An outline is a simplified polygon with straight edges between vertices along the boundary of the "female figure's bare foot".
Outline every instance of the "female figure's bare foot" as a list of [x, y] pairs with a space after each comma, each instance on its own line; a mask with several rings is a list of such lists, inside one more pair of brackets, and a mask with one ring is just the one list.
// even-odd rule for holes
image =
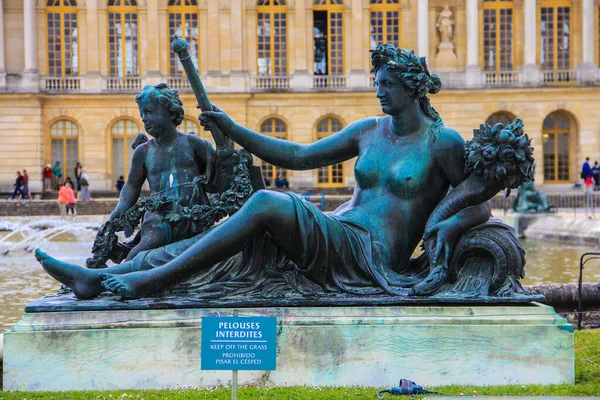
[[80, 299], [90, 299], [105, 291], [101, 284], [100, 273], [98, 270], [93, 270], [71, 264], [65, 263], [54, 258], [37, 248], [35, 254], [36, 259], [40, 262], [45, 271], [55, 279], [60, 282], [71, 288], [76, 297]]
[[151, 281], [149, 275], [146, 271], [140, 271], [121, 275], [102, 273], [100, 276], [102, 280], [101, 285], [107, 290], [119, 295], [124, 299], [139, 299], [153, 289], [158, 289]]

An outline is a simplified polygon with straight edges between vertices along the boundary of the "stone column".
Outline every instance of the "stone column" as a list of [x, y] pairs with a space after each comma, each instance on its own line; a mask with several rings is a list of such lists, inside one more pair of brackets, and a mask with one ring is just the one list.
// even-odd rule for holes
[[536, 0], [524, 0], [524, 38], [524, 65], [523, 65], [520, 78], [521, 82], [527, 85], [538, 85], [540, 80], [540, 70], [536, 63], [537, 39], [537, 31]]
[[363, 0], [351, 0], [350, 9], [347, 9], [345, 25], [355, 27], [358, 29], [350, 29], [351, 35], [344, 39], [347, 40], [346, 47], [347, 51], [346, 60], [349, 60], [348, 76], [346, 86], [353, 88], [362, 88], [369, 87], [371, 83], [370, 75], [365, 67], [366, 51], [369, 47], [369, 40], [364, 39], [369, 38], [362, 34], [370, 29], [369, 12], [368, 7], [363, 7]]
[[38, 73], [37, 69], [36, 23], [35, 0], [24, 0], [24, 35], [25, 67], [24, 73]]
[[427, 57], [429, 49], [429, 17], [428, 19], [429, 11], [429, 0], [418, 0], [418, 55], [422, 57]]
[[478, 18], [478, 0], [467, 0], [467, 7], [466, 11], [467, 15], [467, 60], [465, 72], [466, 84], [467, 87], [478, 87], [482, 86], [482, 76], [480, 67], [478, 63], [479, 61], [478, 49], [479, 45]]
[[[308, 59], [305, 53], [306, 48], [310, 45], [312, 50], [312, 42], [307, 42], [308, 31], [312, 32], [308, 25], [308, 12], [306, 6], [306, 2], [298, 1], [294, 9], [288, 11], [289, 15], [294, 14], [294, 24], [288, 23], [288, 38], [294, 36], [295, 46], [293, 47], [288, 44], [288, 58], [295, 60], [294, 69], [287, 74], [291, 74], [290, 81], [290, 87], [295, 90], [308, 90], [311, 86], [312, 82], [308, 67]], [[294, 179], [290, 176], [290, 180]], [[294, 171], [294, 176], [297, 174]]]
[[0, 0], [0, 88], [6, 87], [6, 78], [5, 61], [4, 38], [4, 29], [5, 23], [4, 25], [3, 6], [3, 2], [4, 1]]
[[[167, 57], [168, 53], [166, 51], [161, 54], [161, 46], [165, 46], [169, 41], [159, 34], [161, 24], [162, 10], [159, 9], [159, 0], [148, 0], [146, 12], [146, 27], [145, 32], [141, 31], [141, 21], [138, 21], [140, 25], [138, 25], [139, 39], [142, 44], [144, 40], [144, 33], [146, 36], [146, 47], [145, 51], [146, 69], [143, 84], [150, 85], [159, 84], [162, 80], [161, 61], [161, 57]], [[166, 14], [162, 20], [166, 22]], [[169, 73], [167, 66], [167, 76]], [[142, 45], [140, 51], [144, 48]]]
[[85, 90], [88, 92], [101, 92], [102, 88], [102, 77], [100, 71], [100, 58], [102, 53], [100, 51], [100, 24], [98, 5], [97, 0], [87, 0], [86, 5], [86, 11], [85, 15], [80, 14], [82, 22], [85, 21], [85, 25], [87, 29], [86, 39], [87, 41], [86, 46], [81, 46], [80, 54], [86, 53], [87, 63], [87, 70], [85, 76]]
[[598, 72], [598, 67], [594, 62], [595, 59], [594, 54], [594, 16], [596, 13], [594, 5], [594, 0], [582, 0], [582, 41], [583, 63], [579, 68], [581, 80], [587, 83], [591, 83], [595, 82]]
[[23, 6], [24, 8], [24, 42], [25, 68], [22, 75], [21, 86], [26, 91], [39, 91], [39, 73], [37, 69], [36, 21], [36, 0], [24, 0]]

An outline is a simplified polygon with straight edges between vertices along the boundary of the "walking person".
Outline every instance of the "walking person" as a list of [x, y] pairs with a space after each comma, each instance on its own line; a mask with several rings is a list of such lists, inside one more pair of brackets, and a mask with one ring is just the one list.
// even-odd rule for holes
[[115, 184], [115, 187], [120, 194], [123, 188], [125, 184], [124, 176], [119, 176], [119, 177]]
[[27, 196], [28, 198], [29, 196], [29, 200], [32, 201], [32, 196], [30, 190], [29, 192], [28, 184], [29, 180], [28, 175], [26, 170], [23, 170], [23, 185], [22, 189], [23, 193], [23, 200], [25, 200]]
[[80, 182], [82, 173], [82, 166], [80, 162], [77, 162], [75, 167], [74, 169], [75, 185], [73, 186], [73, 190], [76, 193], [78, 200], [80, 196], [81, 186]]
[[69, 182], [65, 182], [65, 185], [64, 185], [66, 193], [66, 215], [72, 214], [70, 215], [74, 216], [76, 215], [75, 203], [76, 201], [74, 192], [72, 188], [72, 184], [69, 180]]
[[591, 176], [592, 172], [591, 166], [590, 166], [589, 162], [590, 158], [588, 157], [587, 156], [582, 166], [581, 174], [581, 178], [584, 182], [584, 184], [585, 186], [585, 182], [586, 178]]
[[23, 182], [23, 177], [20, 172], [21, 171], [16, 171], [16, 180], [14, 185], [13, 183], [14, 189], [12, 196], [9, 200], [12, 201], [15, 197], [18, 193], [20, 196], [20, 198], [23, 198], [23, 188], [22, 190]]
[[585, 212], [587, 219], [592, 219], [595, 215], [595, 208], [593, 202], [593, 194], [594, 182], [591, 175], [586, 178], [584, 182], [585, 206], [586, 211]]
[[62, 173], [62, 169], [59, 161], [56, 161], [56, 162], [52, 170], [55, 180], [55, 184], [58, 191], [61, 188], [59, 187], [63, 185]]
[[43, 169], [42, 171], [42, 175], [44, 184], [44, 191], [49, 192], [51, 191], [51, 184], [53, 173], [51, 164], [47, 164]]
[[598, 162], [599, 161], [595, 161], [594, 167], [592, 167], [592, 177], [594, 181], [594, 190], [599, 190], [600, 188], [600, 166]]
[[81, 188], [80, 202], [81, 201], [88, 201], [93, 200], [91, 196], [90, 189], [89, 177], [87, 173], [86, 167], [82, 167], [82, 172], [80, 180]]
[[59, 212], [61, 216], [66, 216], [66, 206], [69, 199], [69, 194], [66, 186], [61, 183], [60, 182], [59, 187], [57, 203], [59, 208]]

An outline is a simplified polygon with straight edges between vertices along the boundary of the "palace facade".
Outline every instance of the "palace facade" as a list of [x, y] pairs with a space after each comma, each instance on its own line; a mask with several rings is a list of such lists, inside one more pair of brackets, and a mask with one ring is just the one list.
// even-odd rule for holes
[[[265, 134], [306, 144], [318, 140], [361, 118], [382, 114], [370, 76], [369, 49], [382, 42], [394, 43], [426, 57], [430, 71], [440, 75], [444, 87], [430, 98], [446, 123], [468, 139], [479, 124], [521, 118], [536, 149], [536, 182], [547, 190], [564, 190], [579, 180], [580, 167], [585, 157], [600, 161], [600, 27], [600, 3], [595, 0], [0, 0], [0, 189], [7, 190], [14, 181], [15, 170], [28, 169], [32, 191], [41, 189], [41, 167], [60, 160], [69, 177], [77, 160], [87, 167], [93, 189], [111, 190], [118, 175], [126, 175], [132, 152], [130, 145], [143, 127], [133, 96], [146, 85], [166, 82], [180, 92], [187, 114], [181, 129], [211, 139], [199, 126], [195, 99], [175, 54], [169, 50], [173, 34], [187, 38], [193, 58], [212, 102], [227, 111], [235, 121]], [[315, 171], [284, 171], [262, 162], [263, 174], [272, 181], [277, 173], [287, 177], [293, 190], [310, 190], [354, 186], [353, 160]]]

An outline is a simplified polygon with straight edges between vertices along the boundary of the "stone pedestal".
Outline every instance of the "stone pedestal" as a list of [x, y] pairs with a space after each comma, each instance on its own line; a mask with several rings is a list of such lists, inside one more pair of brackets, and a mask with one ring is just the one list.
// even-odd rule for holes
[[520, 72], [521, 76], [520, 77], [520, 81], [526, 86], [538, 86], [541, 81], [541, 72], [539, 68], [536, 64], [526, 64], [522, 66]]
[[307, 70], [296, 70], [292, 75], [290, 79], [290, 88], [296, 91], [306, 91], [312, 88], [312, 78]]
[[514, 228], [516, 233], [519, 238], [523, 238], [525, 230], [531, 225], [540, 219], [549, 217], [554, 219], [555, 215], [548, 213], [530, 213], [510, 212], [502, 218], [502, 222]]
[[[277, 339], [277, 371], [240, 371], [239, 384], [310, 385], [352, 385], [393, 386], [404, 377], [431, 386], [454, 384], [487, 385], [518, 384], [557, 384], [574, 382], [573, 328], [550, 307], [532, 304], [523, 306], [427, 306], [237, 308], [241, 316], [276, 316], [279, 327]], [[208, 315], [232, 315], [233, 308], [189, 308], [167, 310], [123, 310], [26, 313], [20, 322], [4, 335], [4, 390], [41, 391], [173, 388], [179, 386], [203, 387], [230, 383], [230, 371], [200, 371], [201, 317]]]
[[578, 73], [580, 77], [579, 79], [581, 83], [588, 84], [594, 84], [600, 80], [600, 75], [599, 68], [593, 63], [585, 63], [580, 65]]
[[483, 75], [481, 70], [478, 65], [473, 65], [465, 67], [465, 72], [466, 88], [479, 88], [483, 86]]
[[454, 50], [454, 45], [450, 42], [444, 42], [439, 45], [438, 52], [436, 56], [436, 70], [443, 71], [458, 71], [458, 60]]

